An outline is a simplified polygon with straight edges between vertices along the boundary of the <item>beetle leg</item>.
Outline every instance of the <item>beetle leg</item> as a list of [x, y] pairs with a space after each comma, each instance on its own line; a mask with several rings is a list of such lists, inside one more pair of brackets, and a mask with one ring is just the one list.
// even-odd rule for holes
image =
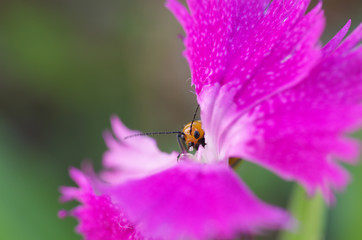
[[177, 136], [177, 140], [180, 148], [181, 150], [181, 152], [178, 157], [179, 158], [182, 153], [187, 153], [188, 151], [187, 145], [186, 144], [185, 139], [183, 134], [179, 133]]

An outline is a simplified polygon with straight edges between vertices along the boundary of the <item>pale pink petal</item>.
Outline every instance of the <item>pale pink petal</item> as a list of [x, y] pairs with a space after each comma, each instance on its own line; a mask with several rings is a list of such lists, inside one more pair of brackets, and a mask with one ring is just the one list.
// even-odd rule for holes
[[184, 42], [186, 47], [185, 54], [190, 66], [192, 74], [192, 80], [198, 95], [206, 85], [233, 83], [238, 92], [235, 98], [239, 105], [245, 108], [250, 107], [270, 96], [301, 81], [320, 58], [321, 54], [318, 40], [324, 26], [324, 19], [320, 3], [308, 14], [304, 15], [309, 3], [307, 0], [296, 1], [292, 0], [276, 0], [271, 2], [258, 0], [246, 1], [235, 0], [217, 1], [204, 1], [188, 0], [190, 11], [189, 15], [184, 7], [175, 0], [167, 2], [168, 8], [174, 13], [184, 27], [186, 34]]
[[78, 183], [79, 188], [61, 187], [62, 201], [77, 200], [81, 203], [81, 205], [68, 212], [64, 210], [60, 210], [59, 214], [61, 217], [72, 216], [78, 219], [79, 223], [75, 230], [83, 236], [85, 240], [105, 240], [103, 239], [111, 240], [134, 239], [143, 239], [142, 235], [139, 234], [125, 216], [118, 206], [114, 204], [109, 196], [103, 195], [98, 196], [94, 193], [89, 180], [83, 173], [76, 169], [71, 168], [70, 173], [74, 181]]
[[214, 164], [202, 164], [194, 162], [183, 162], [179, 165], [143, 179], [129, 181], [117, 186], [108, 187], [106, 191], [121, 208], [126, 210], [126, 214], [135, 225], [136, 229], [145, 236], [157, 239], [232, 239], [242, 235], [260, 234], [262, 230], [272, 229], [287, 228], [292, 226], [292, 220], [288, 214], [280, 209], [266, 204], [257, 199], [230, 168], [224, 165]]
[[139, 132], [130, 130], [116, 117], [112, 117], [111, 121], [113, 130], [116, 137], [115, 139], [110, 132], [106, 132], [104, 136], [107, 145], [109, 149], [104, 153], [103, 160], [103, 165], [106, 169], [102, 174], [103, 179], [108, 182], [119, 182], [131, 178], [137, 178], [163, 170], [176, 164], [177, 162], [177, 157], [178, 153], [174, 152], [170, 154], [164, 153], [159, 150], [157, 146], [156, 141], [148, 136], [141, 136], [125, 139], [123, 138], [139, 133]]
[[[234, 97], [237, 91], [231, 83], [221, 86], [217, 83], [212, 86], [205, 86], [204, 90], [198, 97], [198, 101], [200, 105], [202, 125], [205, 132], [205, 137], [206, 143], [205, 150], [199, 149], [201, 157], [204, 162], [216, 162], [223, 161], [226, 166], [230, 157], [234, 157], [242, 155], [245, 156], [247, 145], [245, 144], [252, 132], [254, 128], [253, 118], [250, 117], [249, 114], [239, 110], [239, 106], [234, 101]], [[238, 155], [234, 156], [230, 154], [231, 150], [235, 145], [238, 150]]]

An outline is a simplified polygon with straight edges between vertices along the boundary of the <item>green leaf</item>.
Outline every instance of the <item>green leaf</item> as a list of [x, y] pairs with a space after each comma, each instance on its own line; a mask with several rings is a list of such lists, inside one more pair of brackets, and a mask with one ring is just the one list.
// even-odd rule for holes
[[294, 232], [282, 232], [279, 239], [282, 240], [320, 240], [324, 238], [324, 230], [326, 218], [326, 207], [323, 200], [322, 196], [319, 192], [312, 198], [308, 197], [302, 186], [296, 185], [293, 190], [290, 203], [289, 204], [289, 210], [298, 221], [298, 225]]

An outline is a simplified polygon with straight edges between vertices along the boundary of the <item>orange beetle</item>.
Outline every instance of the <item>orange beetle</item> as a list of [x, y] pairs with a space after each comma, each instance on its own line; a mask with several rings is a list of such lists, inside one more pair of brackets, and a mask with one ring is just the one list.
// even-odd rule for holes
[[205, 134], [203, 128], [202, 130], [202, 125], [200, 120], [196, 120], [185, 125], [182, 131], [178, 136], [178, 141], [183, 152], [187, 152], [193, 148], [197, 151], [200, 145], [204, 147], [205, 145]]
[[[186, 152], [191, 151], [194, 149], [197, 151], [200, 145], [204, 148], [206, 144], [205, 141], [205, 133], [203, 129], [202, 130], [202, 125], [200, 120], [196, 120], [185, 125], [182, 131], [177, 135], [177, 139], [182, 152], [179, 154], [178, 159], [182, 153], [188, 153]], [[239, 158], [229, 158], [229, 165], [233, 168], [234, 168], [241, 163], [241, 159]]]

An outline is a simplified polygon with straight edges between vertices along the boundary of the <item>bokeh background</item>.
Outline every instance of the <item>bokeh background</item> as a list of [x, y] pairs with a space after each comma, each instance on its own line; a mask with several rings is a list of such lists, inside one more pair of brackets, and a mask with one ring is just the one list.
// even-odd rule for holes
[[[74, 185], [67, 175], [69, 166], [79, 167], [83, 160], [92, 161], [99, 170], [102, 154], [106, 149], [101, 132], [110, 127], [109, 119], [112, 114], [116, 114], [131, 128], [148, 131], [178, 130], [191, 119], [196, 105], [195, 96], [190, 85], [190, 73], [186, 62], [181, 55], [183, 44], [177, 35], [183, 32], [176, 20], [164, 7], [164, 1], [118, 0], [50, 0], [16, 1], [0, 1], [0, 195], [0, 239], [18, 240], [23, 239], [45, 240], [82, 239], [74, 231], [76, 220], [69, 218], [60, 221], [57, 216], [58, 209], [73, 207], [75, 203], [63, 206], [58, 202], [60, 185]], [[326, 239], [362, 239], [362, 166], [348, 167], [353, 175], [353, 181], [343, 194], [339, 194], [337, 204], [328, 211], [327, 232]], [[269, 203], [286, 206], [292, 184], [283, 181], [272, 174], [256, 166], [246, 163], [238, 171], [256, 194]], [[324, 3], [328, 24], [323, 39], [324, 43], [351, 17], [353, 29], [362, 19], [362, 0], [329, 0]], [[156, 137], [162, 150], [169, 151], [179, 149], [173, 135]]]

